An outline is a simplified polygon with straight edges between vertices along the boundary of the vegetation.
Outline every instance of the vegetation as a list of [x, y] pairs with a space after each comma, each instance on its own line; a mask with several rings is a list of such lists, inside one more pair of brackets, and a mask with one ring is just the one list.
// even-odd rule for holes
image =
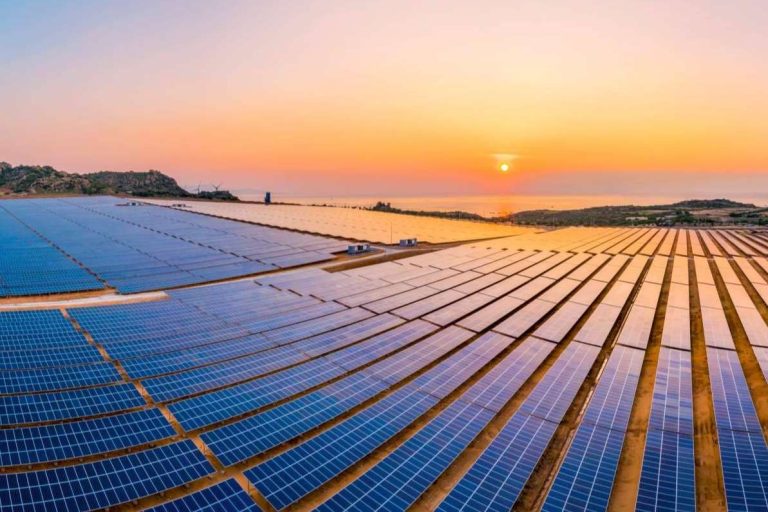
[[141, 197], [166, 197], [197, 198], [213, 200], [227, 200], [238, 201], [237, 197], [225, 190], [205, 191], [196, 193], [190, 193], [179, 186], [176, 180], [156, 170], [151, 170], [144, 172], [122, 172], [104, 171], [87, 174], [66, 173], [49, 166], [30, 166], [26, 165], [14, 166], [5, 162], [0, 162], [0, 191], [7, 194], [26, 195], [49, 194], [120, 194]]
[[455, 219], [476, 220], [527, 225], [570, 226], [582, 225], [589, 226], [612, 226], [655, 225], [664, 226], [687, 225], [752, 224], [768, 224], [768, 208], [759, 208], [752, 204], [735, 202], [727, 199], [715, 199], [713, 200], [690, 200], [664, 205], [642, 206], [631, 205], [595, 207], [572, 210], [535, 210], [519, 212], [508, 216], [488, 218], [478, 215], [460, 211], [444, 212], [403, 210], [392, 207], [390, 203], [378, 202], [369, 210]]
[[733, 217], [734, 213], [742, 214], [759, 210], [755, 205], [722, 199], [712, 200], [689, 200], [666, 205], [640, 206], [632, 205], [597, 207], [573, 210], [539, 210], [520, 212], [509, 216], [510, 221], [520, 224], [529, 224], [563, 226], [570, 225], [610, 226], [641, 225], [658, 225], [662, 226], [685, 225], [710, 225], [735, 223], [739, 217]]
[[372, 207], [367, 209], [374, 211], [413, 215], [467, 220], [489, 220], [482, 216], [466, 212], [460, 211], [442, 212], [444, 211], [429, 211], [405, 210], [392, 207], [391, 203], [387, 203], [379, 201]]

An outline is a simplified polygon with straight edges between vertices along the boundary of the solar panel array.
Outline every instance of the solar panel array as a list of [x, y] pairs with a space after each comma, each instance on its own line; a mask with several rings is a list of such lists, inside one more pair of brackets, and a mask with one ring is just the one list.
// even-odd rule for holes
[[0, 203], [1, 214], [0, 219], [0, 297], [18, 296], [96, 290], [103, 289], [103, 284], [75, 261], [54, 247], [44, 238], [30, 229], [16, 218]]
[[[767, 387], [768, 272], [760, 233], [687, 231], [683, 230], [575, 228], [459, 246], [394, 261], [330, 273], [318, 268], [291, 270], [245, 280], [172, 290], [149, 301], [106, 305], [65, 304], [62, 309], [0, 312], [0, 510], [87, 510], [108, 508], [166, 510], [506, 510], [603, 510], [632, 502], [638, 510], [693, 510], [715, 498], [697, 456], [703, 441], [715, 435], [723, 500], [731, 510], [765, 510], [768, 467], [765, 407], [758, 394]], [[90, 204], [61, 202], [61, 220], [81, 211], [158, 235], [209, 248], [218, 244], [236, 253], [238, 240], [186, 212], [162, 209], [157, 223], [149, 227], [151, 207], [118, 209], [97, 198]], [[703, 410], [697, 392], [712, 404]], [[709, 417], [716, 432], [703, 432]], [[694, 386], [703, 377], [710, 386]]]
[[96, 290], [109, 286], [126, 293], [163, 289], [271, 271], [330, 260], [334, 253], [346, 249], [347, 242], [313, 235], [292, 232], [153, 206], [132, 207], [120, 206], [126, 201], [111, 197], [63, 199], [31, 199], [4, 201], [0, 204], [3, 214], [0, 224], [0, 296], [29, 295]]
[[[250, 203], [229, 203], [202, 201], [186, 202], [183, 209], [222, 217], [237, 219], [272, 226], [385, 244], [397, 243], [401, 239], [412, 238], [431, 243], [440, 243], [508, 236], [537, 230], [522, 227], [481, 222], [397, 214], [353, 208], [276, 204], [267, 205]], [[150, 199], [146, 202], [169, 207], [179, 201]]]

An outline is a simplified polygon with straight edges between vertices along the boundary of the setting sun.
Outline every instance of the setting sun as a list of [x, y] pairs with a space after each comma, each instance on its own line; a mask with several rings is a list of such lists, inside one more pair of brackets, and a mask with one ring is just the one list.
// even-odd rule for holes
[[502, 172], [506, 172], [508, 171], [510, 167], [509, 164], [505, 163], [502, 163], [499, 167]]

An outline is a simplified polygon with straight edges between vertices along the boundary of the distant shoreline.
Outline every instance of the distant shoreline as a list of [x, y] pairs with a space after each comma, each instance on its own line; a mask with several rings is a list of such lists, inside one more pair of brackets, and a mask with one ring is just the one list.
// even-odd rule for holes
[[[339, 208], [345, 208], [394, 214], [504, 224], [557, 227], [576, 226], [595, 226], [604, 227], [627, 226], [671, 226], [768, 225], [768, 208], [726, 199], [715, 199], [711, 200], [686, 200], [670, 204], [641, 206], [636, 205], [602, 206], [578, 209], [562, 210], [547, 209], [522, 211], [504, 216], [490, 217], [460, 210], [444, 211], [404, 209], [392, 207], [390, 203], [379, 201], [371, 206], [347, 206], [322, 203], [299, 203], [283, 201], [271, 203], [275, 205]], [[255, 204], [264, 205], [264, 201], [238, 200], [238, 204]], [[197, 198], [179, 198], [194, 201], [205, 201]]]

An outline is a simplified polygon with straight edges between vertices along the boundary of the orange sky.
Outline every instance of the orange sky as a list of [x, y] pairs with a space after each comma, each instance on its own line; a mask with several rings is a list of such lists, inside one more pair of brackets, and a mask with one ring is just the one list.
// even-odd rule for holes
[[[182, 184], [221, 183], [225, 186], [307, 194], [444, 193], [601, 193], [593, 178], [602, 174], [620, 189], [623, 176], [662, 177], [683, 191], [688, 180], [705, 181], [704, 192], [720, 193], [730, 171], [754, 177], [754, 186], [768, 184], [768, 66], [767, 11], [761, 2], [670, 1], [492, 2], [387, 2], [228, 2], [224, 7], [208, 2], [76, 2], [65, 7], [41, 2], [0, 7], [0, 56], [5, 68], [0, 83], [0, 159], [15, 163], [46, 163], [70, 171], [112, 170], [157, 168], [173, 174]], [[518, 154], [511, 173], [498, 173], [494, 153]]]

